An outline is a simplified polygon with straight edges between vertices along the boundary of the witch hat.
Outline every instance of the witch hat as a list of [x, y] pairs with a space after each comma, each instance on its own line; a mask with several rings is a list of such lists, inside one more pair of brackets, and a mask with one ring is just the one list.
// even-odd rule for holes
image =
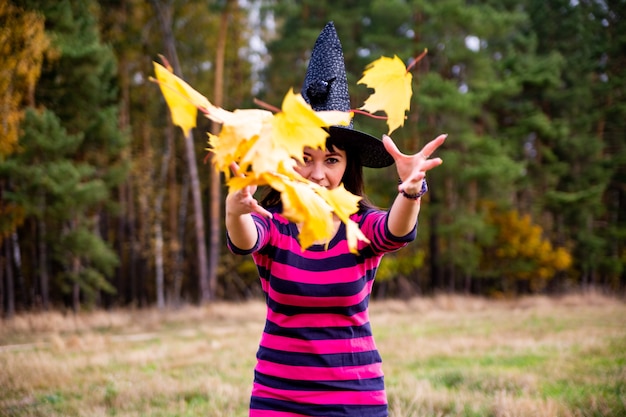
[[[312, 52], [301, 93], [303, 97], [315, 111], [335, 110], [342, 111], [349, 111], [351, 107], [346, 72], [342, 47], [334, 26], [334, 22], [328, 22], [317, 39]], [[385, 167], [394, 163], [393, 159], [384, 147], [380, 139], [354, 129], [352, 119], [349, 126], [330, 126], [329, 131], [330, 137], [346, 144], [360, 154], [361, 164], [366, 167], [377, 168]]]

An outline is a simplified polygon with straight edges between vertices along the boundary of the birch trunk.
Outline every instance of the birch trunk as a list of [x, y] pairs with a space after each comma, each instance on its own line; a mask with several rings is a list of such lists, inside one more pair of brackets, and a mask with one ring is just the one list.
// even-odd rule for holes
[[[192, 132], [190, 131], [185, 133], [184, 141], [189, 174], [191, 185], [192, 196], [194, 211], [194, 221], [196, 237], [197, 264], [200, 293], [200, 304], [208, 302], [211, 298], [209, 285], [207, 251], [206, 247], [204, 215], [202, 209], [202, 204], [198, 171]], [[163, 36], [164, 44], [166, 55], [176, 75], [182, 78], [183, 76], [177, 54], [174, 37], [171, 29], [172, 23], [171, 3], [164, 4], [163, 2], [156, 0], [152, 1]]]

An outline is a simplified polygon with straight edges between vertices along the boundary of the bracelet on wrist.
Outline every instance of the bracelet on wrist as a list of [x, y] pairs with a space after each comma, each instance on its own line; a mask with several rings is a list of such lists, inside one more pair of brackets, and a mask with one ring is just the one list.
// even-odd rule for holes
[[411, 194], [407, 193], [403, 190], [399, 193], [404, 197], [408, 199], [415, 200], [416, 200], [423, 196], [428, 190], [428, 186], [425, 177], [422, 182], [421, 190], [417, 193], [415, 194]]

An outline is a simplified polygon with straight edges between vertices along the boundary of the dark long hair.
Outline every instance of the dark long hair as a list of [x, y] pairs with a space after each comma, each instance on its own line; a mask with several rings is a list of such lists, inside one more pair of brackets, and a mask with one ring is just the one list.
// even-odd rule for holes
[[[359, 203], [359, 211], [374, 207], [364, 193], [364, 180], [363, 169], [360, 158], [360, 154], [354, 149], [344, 142], [339, 140], [335, 140], [329, 136], [326, 142], [326, 148], [330, 150], [336, 148], [346, 152], [347, 162], [346, 169], [342, 178], [342, 182], [346, 190], [357, 196], [363, 197]], [[271, 187], [266, 187], [262, 195], [260, 202], [262, 206], [268, 208], [280, 204], [280, 193]]]

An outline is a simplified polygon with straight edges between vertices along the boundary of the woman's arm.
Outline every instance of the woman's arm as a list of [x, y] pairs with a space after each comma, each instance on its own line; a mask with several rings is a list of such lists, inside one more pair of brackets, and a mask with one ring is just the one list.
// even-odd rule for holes
[[[272, 218], [272, 214], [259, 205], [259, 203], [254, 199], [253, 195], [256, 190], [257, 186], [247, 186], [240, 190], [234, 192], [230, 192], [226, 198], [225, 205], [225, 223], [228, 235], [232, 243], [238, 248], [242, 250], [248, 250], [253, 248], [258, 239], [258, 231], [251, 214], [252, 212], [256, 212], [268, 218]], [[234, 173], [238, 171], [238, 166], [234, 163], [231, 167]]]
[[421, 151], [413, 155], [406, 155], [401, 153], [391, 138], [385, 135], [383, 138], [383, 143], [386, 149], [394, 159], [401, 183], [398, 187], [399, 194], [394, 201], [389, 211], [388, 226], [391, 233], [395, 236], [405, 236], [415, 227], [420, 209], [421, 198], [413, 199], [406, 197], [403, 193], [410, 195], [416, 195], [421, 191], [426, 172], [442, 163], [440, 158], [428, 159], [445, 140], [448, 135], [441, 135], [424, 146]]

